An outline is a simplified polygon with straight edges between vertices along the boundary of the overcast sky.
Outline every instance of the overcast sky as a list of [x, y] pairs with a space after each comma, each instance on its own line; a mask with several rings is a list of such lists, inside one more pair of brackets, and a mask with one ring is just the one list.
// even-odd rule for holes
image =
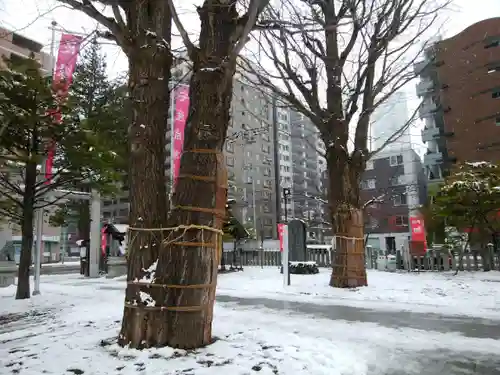
[[[51, 21], [55, 20], [61, 29], [67, 30], [67, 32], [75, 32], [87, 34], [96, 28], [96, 22], [79, 12], [70, 10], [59, 5], [56, 0], [0, 0], [0, 23], [7, 28], [15, 30], [44, 44], [48, 53], [51, 37], [51, 32], [49, 28]], [[436, 27], [436, 33], [446, 38], [454, 35], [468, 26], [481, 20], [492, 17], [500, 17], [500, 0], [454, 0], [452, 8], [443, 15], [438, 23], [442, 28]], [[197, 35], [198, 21], [195, 11], [195, 5], [200, 5], [203, 0], [174, 0], [178, 7], [179, 13], [187, 29]], [[125, 58], [118, 47], [108, 44], [103, 44], [103, 48], [107, 56], [109, 74], [113, 76], [119, 75], [127, 69], [127, 63]], [[418, 143], [420, 138], [420, 128], [418, 127], [412, 130], [413, 139]], [[409, 99], [416, 98], [414, 87], [407, 87], [406, 91]], [[59, 31], [56, 35], [56, 42], [60, 39]], [[181, 41], [174, 41], [174, 46]]]
[[[50, 45], [51, 35], [49, 28], [51, 21], [55, 20], [64, 30], [87, 34], [95, 28], [95, 22], [79, 12], [74, 11], [61, 7], [57, 8], [58, 3], [54, 0], [0, 0], [3, 4], [0, 8], [0, 20], [2, 24], [42, 43], [48, 47]], [[500, 0], [454, 0], [452, 10], [443, 15], [440, 24], [446, 23], [442, 30], [435, 29], [437, 33], [441, 31], [444, 37], [452, 36], [466, 27], [478, 21], [491, 17], [500, 16]], [[198, 30], [198, 24], [194, 6], [202, 3], [202, 0], [177, 0], [176, 3], [183, 4], [179, 9], [180, 16], [185, 20], [184, 24], [194, 32]], [[127, 65], [124, 56], [116, 46], [105, 45], [105, 50], [108, 57], [110, 73], [116, 74], [126, 69]]]

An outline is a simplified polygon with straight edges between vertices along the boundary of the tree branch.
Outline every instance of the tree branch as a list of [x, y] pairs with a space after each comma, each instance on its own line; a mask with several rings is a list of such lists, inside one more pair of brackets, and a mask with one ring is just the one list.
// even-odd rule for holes
[[102, 13], [97, 10], [90, 0], [57, 0], [57, 1], [67, 5], [74, 9], [82, 12], [99, 23], [110, 31], [116, 39], [117, 42], [126, 54], [129, 50], [129, 42], [126, 35], [118, 22], [118, 21], [106, 16]]
[[171, 13], [174, 23], [179, 32], [182, 39], [183, 43], [187, 50], [187, 53], [191, 61], [195, 61], [195, 56], [197, 52], [197, 49], [191, 41], [188, 34], [181, 21], [179, 17], [174, 4], [173, 5], [173, 0], [167, 0]]
[[233, 49], [229, 56], [229, 59], [233, 64], [241, 52], [248, 40], [248, 36], [254, 27], [260, 15], [263, 11], [269, 4], [270, 0], [250, 0], [249, 7], [246, 14], [241, 18], [246, 20], [245, 26], [240, 31], [236, 37], [237, 43]]

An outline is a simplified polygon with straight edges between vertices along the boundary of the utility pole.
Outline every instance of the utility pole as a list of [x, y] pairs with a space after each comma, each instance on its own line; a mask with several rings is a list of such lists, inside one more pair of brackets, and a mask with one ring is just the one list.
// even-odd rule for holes
[[67, 244], [68, 233], [68, 229], [67, 225], [63, 225], [62, 230], [62, 246], [60, 247], [61, 249], [61, 263], [64, 264], [65, 257]]

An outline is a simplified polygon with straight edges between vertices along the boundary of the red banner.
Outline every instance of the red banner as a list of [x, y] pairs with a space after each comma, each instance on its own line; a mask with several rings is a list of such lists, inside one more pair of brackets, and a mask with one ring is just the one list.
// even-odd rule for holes
[[280, 248], [280, 252], [284, 251], [283, 250], [284, 240], [283, 235], [286, 224], [280, 223], [277, 225], [278, 231], [278, 235]]
[[426, 249], [426, 237], [424, 221], [421, 217], [410, 217], [411, 241], [416, 242], [423, 242], [424, 244], [424, 249]]
[[107, 234], [106, 232], [107, 226], [103, 226], [103, 227], [101, 230], [101, 252], [104, 257], [106, 255], [107, 239]]
[[[73, 75], [81, 45], [83, 39], [79, 36], [68, 34], [62, 34], [57, 57], [53, 79], [53, 87], [57, 90], [56, 94], [59, 100], [62, 100], [67, 94], [72, 81]], [[55, 152], [55, 144], [51, 143], [48, 148], [48, 153], [45, 168], [45, 173], [46, 183], [49, 184], [52, 176], [52, 170]], [[57, 111], [54, 115], [54, 119], [55, 123], [61, 123], [61, 113]]]
[[171, 170], [173, 185], [175, 188], [176, 180], [179, 174], [180, 164], [184, 143], [184, 135], [187, 117], [188, 117], [189, 105], [189, 86], [179, 86], [174, 91], [174, 113], [171, 143]]

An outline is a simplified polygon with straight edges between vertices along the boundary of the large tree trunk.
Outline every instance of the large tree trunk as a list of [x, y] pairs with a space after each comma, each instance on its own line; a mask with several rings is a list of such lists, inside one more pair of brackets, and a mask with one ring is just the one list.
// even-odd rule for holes
[[[172, 59], [169, 43], [171, 38], [171, 15], [166, 1], [134, 1], [129, 10], [128, 18], [128, 28], [134, 32], [133, 41], [134, 45], [128, 50], [129, 66], [129, 88], [131, 111], [131, 125], [129, 129], [129, 176], [130, 206], [129, 223], [131, 228], [142, 228], [147, 229], [164, 227], [167, 220], [167, 198], [165, 167], [165, 144], [170, 98], [169, 82]], [[118, 343], [123, 346], [128, 345], [135, 348], [165, 345], [168, 329], [166, 316], [162, 311], [137, 309], [131, 306], [132, 301], [140, 301], [139, 288], [132, 282], [143, 277], [147, 268], [157, 261], [162, 239], [155, 240], [152, 231], [130, 231], [128, 235], [128, 274], [124, 313]]]
[[349, 157], [344, 149], [339, 150], [329, 149], [327, 155], [327, 160], [329, 183], [329, 201], [332, 218], [332, 224], [335, 237], [335, 255], [333, 261], [330, 286], [339, 288], [367, 286], [364, 243], [363, 214], [360, 199], [360, 183], [363, 166], [362, 155], [356, 153]]
[[[222, 151], [230, 118], [230, 108], [232, 96], [232, 81], [236, 65], [227, 60], [234, 45], [233, 38], [238, 19], [235, 2], [223, 6], [217, 1], [206, 1], [198, 11], [201, 21], [200, 47], [193, 55], [193, 72], [190, 84], [190, 111], [185, 132], [184, 152], [182, 156], [179, 176], [173, 197], [173, 204], [168, 227], [186, 226], [174, 231], [165, 231], [162, 251], [159, 255], [156, 276], [153, 284], [148, 288], [142, 284], [135, 284], [133, 290], [129, 284], [126, 304], [136, 300], [140, 290], [149, 294], [156, 305], [132, 307], [125, 313], [132, 315], [141, 322], [142, 327], [128, 332], [122, 331], [122, 343], [129, 343], [131, 347], [160, 346], [166, 345], [186, 349], [201, 347], [212, 343], [211, 330], [221, 235], [212, 230], [221, 230], [226, 213], [227, 175]], [[143, 267], [147, 267], [157, 259], [152, 258]], [[201, 225], [214, 229], [200, 229]]]
[[23, 212], [21, 224], [21, 233], [22, 237], [21, 242], [21, 249], [20, 260], [18, 268], [18, 281], [16, 295], [16, 299], [23, 299], [30, 298], [30, 289], [29, 276], [32, 259], [32, 254], [34, 231], [34, 205], [37, 170], [37, 164], [34, 162], [28, 162], [26, 166], [25, 175], [25, 187], [23, 199]]

